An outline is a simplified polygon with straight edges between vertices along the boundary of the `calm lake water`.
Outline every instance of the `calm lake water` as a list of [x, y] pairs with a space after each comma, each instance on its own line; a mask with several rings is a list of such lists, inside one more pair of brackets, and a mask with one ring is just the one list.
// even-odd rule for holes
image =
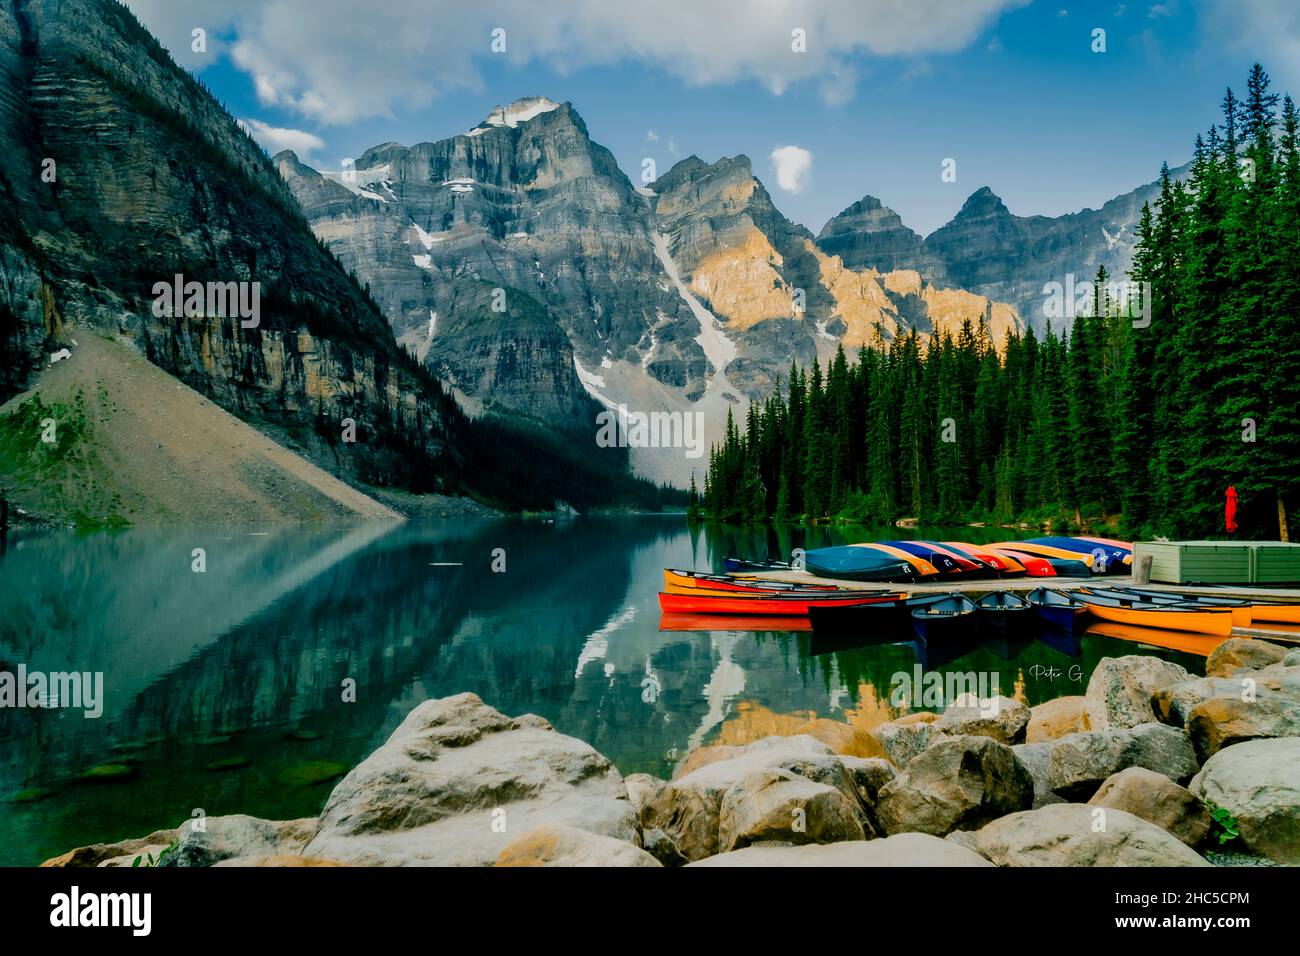
[[[903, 535], [993, 541], [1007, 532], [966, 528], [895, 531], [690, 532], [680, 516], [561, 520], [451, 521], [308, 528], [127, 530], [86, 535], [60, 531], [19, 537], [0, 556], [0, 670], [104, 672], [103, 715], [96, 720], [70, 709], [0, 709], [0, 865], [30, 865], [79, 845], [142, 835], [202, 812], [292, 818], [318, 813], [336, 777], [378, 747], [413, 706], [428, 698], [471, 690], [508, 715], [535, 713], [608, 755], [624, 771], [668, 776], [682, 755], [699, 744], [745, 742], [822, 716], [870, 727], [903, 712], [888, 705], [891, 679], [918, 664], [913, 643], [825, 648], [804, 632], [661, 631], [657, 597], [664, 567], [719, 568], [725, 554], [788, 555], [790, 548]], [[1017, 647], [985, 645], [951, 648], [952, 662], [925, 661], [944, 670], [997, 674], [1002, 691], [1033, 703], [1081, 692], [1100, 657], [1149, 651], [1203, 674], [1204, 659], [1089, 633], [1075, 644], [1039, 639]], [[80, 779], [91, 767], [123, 764], [130, 773], [93, 784]], [[195, 547], [206, 552], [206, 573], [190, 570]], [[12, 802], [14, 793], [51, 791], [30, 802]], [[492, 571], [495, 549], [504, 549], [505, 572]], [[355, 681], [355, 702], [343, 701], [347, 679]]]

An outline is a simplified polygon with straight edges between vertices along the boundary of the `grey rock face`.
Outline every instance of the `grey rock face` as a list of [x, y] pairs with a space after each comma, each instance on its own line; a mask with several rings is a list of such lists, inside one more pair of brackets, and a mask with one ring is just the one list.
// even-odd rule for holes
[[846, 266], [855, 269], [873, 268], [883, 272], [905, 269], [915, 270], [928, 280], [942, 287], [948, 287], [952, 284], [942, 260], [926, 250], [921, 236], [906, 226], [896, 212], [883, 204], [876, 197], [867, 195], [844, 210], [825, 224], [817, 237], [817, 245], [828, 254], [840, 256]]
[[1182, 730], [1160, 724], [1151, 723], [1132, 728], [1074, 733], [1060, 738], [1051, 745], [1048, 768], [1048, 784], [1053, 791], [1069, 800], [1088, 799], [1113, 774], [1132, 766], [1141, 767], [1161, 773], [1176, 781], [1185, 781], [1195, 773], [1199, 766], [1191, 741]]
[[976, 850], [999, 866], [1205, 866], [1210, 864], [1175, 837], [1154, 824], [1119, 809], [1104, 809], [1070, 802], [1004, 816], [974, 833]]

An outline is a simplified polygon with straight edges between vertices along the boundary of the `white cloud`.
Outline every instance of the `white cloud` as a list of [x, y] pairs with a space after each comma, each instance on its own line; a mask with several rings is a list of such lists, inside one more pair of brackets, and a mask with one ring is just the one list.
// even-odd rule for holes
[[325, 143], [320, 137], [302, 130], [275, 127], [256, 119], [241, 119], [237, 122], [252, 135], [272, 156], [285, 149], [293, 150], [300, 160], [309, 165], [315, 165], [316, 153], [324, 149]]
[[[436, 0], [387, 0], [381, 16], [362, 16], [354, 0], [230, 0], [219, 6], [208, 0], [127, 0], [128, 4], [186, 66], [198, 66], [188, 54], [189, 30], [196, 24], [234, 40], [225, 50], [236, 66], [251, 75], [262, 103], [287, 107], [324, 123], [345, 123], [366, 117], [391, 115], [396, 108], [427, 106], [436, 96], [482, 89], [480, 65], [498, 55], [517, 65], [538, 60], [560, 71], [631, 60], [654, 65], [691, 86], [752, 81], [776, 92], [802, 81], [814, 81], [828, 103], [844, 102], [855, 90], [854, 56], [911, 57], [958, 51], [971, 43], [1004, 11], [1024, 6], [1030, 0], [908, 0], [770, 0], [758, 6], [746, 0], [657, 0], [652, 15], [632, 18], [623, 5], [603, 0], [571, 0], [559, 6], [527, 0], [485, 0], [472, 6]], [[506, 53], [491, 53], [492, 29], [506, 30]], [[791, 30], [806, 30], [806, 52], [791, 51]]]
[[807, 180], [812, 166], [812, 153], [799, 146], [789, 145], [779, 147], [771, 153], [770, 158], [775, 173], [778, 186], [783, 190], [793, 193], [800, 193], [807, 184]]
[[653, 130], [649, 130], [646, 135], [646, 140], [650, 142], [655, 142], [659, 140], [658, 134]]
[[[1199, 10], [1198, 24], [1205, 46], [1217, 52], [1225, 50], [1238, 54], [1244, 53], [1259, 61], [1272, 76], [1274, 92], [1289, 89], [1293, 96], [1300, 95], [1300, 22], [1300, 5], [1269, 0], [1212, 0]], [[1228, 82], [1240, 93], [1245, 81], [1244, 71], [1241, 76], [1229, 78]]]

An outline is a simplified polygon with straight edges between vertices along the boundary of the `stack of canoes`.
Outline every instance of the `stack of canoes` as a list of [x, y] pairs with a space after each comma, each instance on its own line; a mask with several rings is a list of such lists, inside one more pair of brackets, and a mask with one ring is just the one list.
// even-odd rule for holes
[[1109, 622], [1225, 636], [1230, 635], [1234, 627], [1243, 628], [1273, 623], [1300, 624], [1300, 604], [1254, 601], [1249, 599], [1169, 592], [1146, 588], [1126, 587], [1107, 588], [1090, 586], [1075, 593], [1087, 605], [1094, 616]]
[[[1039, 577], [1089, 577], [1095, 574], [1126, 572], [1132, 561], [1131, 544], [1111, 539], [1055, 536], [982, 545], [956, 541], [900, 540], [868, 542], [808, 550], [803, 557], [806, 570], [820, 577], [859, 581], [922, 581], [946, 578], [1009, 577], [1024, 575]], [[739, 559], [728, 559], [729, 569], [743, 566]]]

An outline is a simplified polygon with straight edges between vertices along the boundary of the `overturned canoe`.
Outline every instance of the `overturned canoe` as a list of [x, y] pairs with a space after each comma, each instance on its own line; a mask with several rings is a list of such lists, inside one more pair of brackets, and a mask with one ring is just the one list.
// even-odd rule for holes
[[901, 540], [891, 540], [879, 544], [895, 548], [922, 559], [934, 566], [942, 574], [969, 574], [988, 570], [988, 568], [977, 561], [961, 555], [941, 545], [925, 541]]
[[1006, 550], [1044, 558], [1052, 562], [1059, 575], [1075, 575], [1081, 567], [1083, 575], [1090, 574], [1094, 559], [1092, 552], [1072, 551], [1057, 547], [1035, 543], [1031, 541], [1005, 541], [987, 546], [995, 550], [1001, 551]]
[[1003, 576], [1023, 575], [1027, 572], [1025, 566], [1008, 554], [996, 552], [988, 549], [984, 546], [961, 542], [939, 542], [944, 546], [983, 562]]
[[1026, 574], [1032, 577], [1055, 577], [1058, 573], [1054, 564], [1046, 558], [1014, 550], [999, 548], [994, 552], [1017, 562], [1024, 570]]
[[1020, 543], [1053, 548], [1070, 555], [1091, 557], [1090, 570], [1094, 573], [1123, 573], [1132, 562], [1132, 554], [1131, 547], [1113, 543], [1103, 543], [1100, 539], [1060, 536], [1049, 536], [1033, 538]]
[[[804, 566], [811, 573], [820, 577], [865, 581], [896, 581], [936, 575], [938, 569], [916, 557], [897, 550], [857, 545], [847, 545], [810, 550], [805, 553]], [[918, 570], [924, 567], [929, 571]]]

